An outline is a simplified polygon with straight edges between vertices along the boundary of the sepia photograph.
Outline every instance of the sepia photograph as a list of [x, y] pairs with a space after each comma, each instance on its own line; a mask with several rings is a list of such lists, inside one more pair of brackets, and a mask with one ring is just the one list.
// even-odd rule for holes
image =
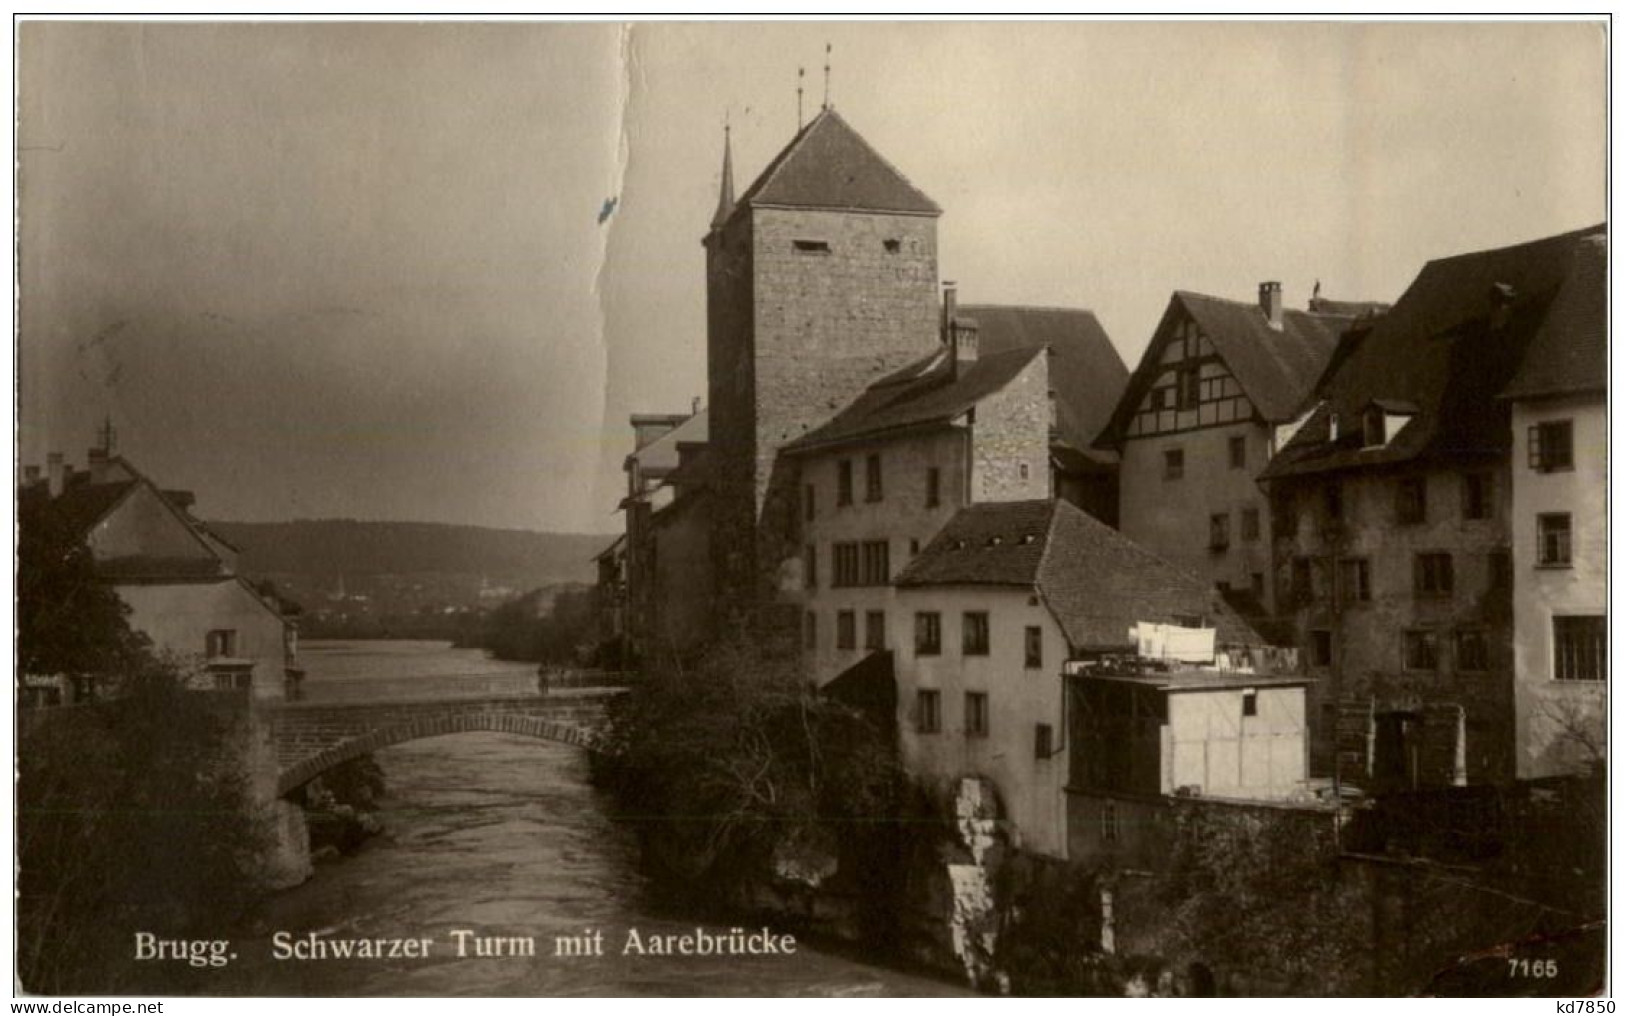
[[1608, 704], [1610, 20], [616, 21], [14, 16], [14, 999], [130, 998], [124, 1013], [165, 1013], [157, 999], [522, 997], [1511, 997], [1611, 1013]]

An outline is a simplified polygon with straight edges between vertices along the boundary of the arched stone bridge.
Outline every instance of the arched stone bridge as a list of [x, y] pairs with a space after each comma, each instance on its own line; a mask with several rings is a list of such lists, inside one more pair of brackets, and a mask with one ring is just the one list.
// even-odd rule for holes
[[283, 797], [334, 766], [364, 754], [407, 741], [461, 732], [481, 731], [517, 734], [594, 749], [607, 702], [622, 691], [618, 689], [586, 689], [540, 695], [388, 702], [318, 703], [291, 702], [263, 710], [277, 767], [276, 796]]

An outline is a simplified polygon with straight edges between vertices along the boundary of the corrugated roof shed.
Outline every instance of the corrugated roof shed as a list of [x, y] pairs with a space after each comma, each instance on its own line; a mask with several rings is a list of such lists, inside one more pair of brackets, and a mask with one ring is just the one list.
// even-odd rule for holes
[[901, 588], [938, 585], [1011, 586], [1038, 590], [1074, 649], [1120, 647], [1131, 642], [1128, 630], [1139, 621], [1173, 623], [1195, 616], [1216, 627], [1220, 643], [1262, 645], [1263, 639], [1225, 604], [1216, 589], [1160, 558], [1063, 500], [974, 504], [960, 511], [898, 577], [895, 584]]

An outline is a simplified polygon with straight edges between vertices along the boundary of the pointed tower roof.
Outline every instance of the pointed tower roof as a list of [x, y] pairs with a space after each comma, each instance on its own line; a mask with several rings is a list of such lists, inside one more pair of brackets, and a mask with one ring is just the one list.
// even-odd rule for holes
[[731, 127], [725, 124], [724, 152], [718, 205], [711, 223], [712, 230], [720, 228], [730, 217], [735, 207], [735, 197], [731, 156]]
[[833, 108], [825, 108], [792, 139], [741, 197], [738, 205], [872, 211], [938, 216], [942, 210], [870, 146]]

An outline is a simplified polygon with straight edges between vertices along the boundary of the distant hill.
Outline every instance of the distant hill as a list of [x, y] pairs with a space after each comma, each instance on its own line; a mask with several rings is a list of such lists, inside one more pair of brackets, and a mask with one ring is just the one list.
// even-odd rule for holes
[[612, 536], [550, 533], [431, 523], [378, 522], [334, 519], [268, 523], [210, 522], [209, 526], [243, 551], [239, 569], [249, 575], [343, 576], [349, 579], [376, 575], [437, 573], [485, 576], [524, 589], [564, 582], [592, 582], [597, 578], [591, 558], [610, 543]]

